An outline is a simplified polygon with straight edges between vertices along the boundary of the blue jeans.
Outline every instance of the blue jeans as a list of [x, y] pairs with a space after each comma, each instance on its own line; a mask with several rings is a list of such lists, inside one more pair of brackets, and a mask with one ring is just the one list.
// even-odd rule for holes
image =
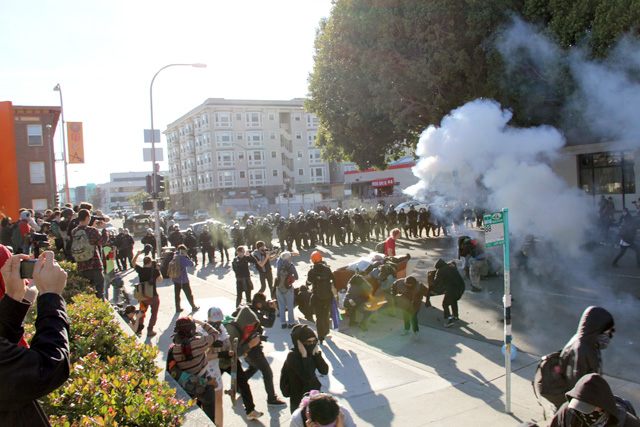
[[295, 323], [294, 314], [294, 290], [290, 289], [283, 293], [278, 287], [276, 293], [278, 305], [280, 313], [280, 319], [282, 324], [286, 324], [285, 313], [288, 312], [288, 322], [291, 324]]

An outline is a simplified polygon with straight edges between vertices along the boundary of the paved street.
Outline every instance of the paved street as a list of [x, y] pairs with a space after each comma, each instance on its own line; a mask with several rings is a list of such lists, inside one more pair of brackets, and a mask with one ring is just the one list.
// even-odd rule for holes
[[[562, 273], [532, 278], [514, 271], [512, 275], [514, 342], [519, 352], [513, 362], [512, 387], [512, 415], [504, 414], [504, 358], [501, 352], [503, 331], [502, 314], [502, 276], [481, 282], [485, 290], [480, 293], [465, 292], [460, 304], [460, 326], [444, 329], [440, 297], [432, 298], [433, 308], [423, 308], [420, 313], [421, 337], [417, 340], [399, 336], [402, 320], [383, 315], [366, 332], [345, 328], [333, 333], [322, 350], [331, 367], [329, 376], [320, 379], [324, 389], [339, 397], [343, 405], [349, 407], [360, 425], [386, 426], [459, 425], [502, 426], [516, 425], [521, 421], [541, 418], [541, 412], [533, 394], [530, 382], [539, 356], [561, 348], [575, 331], [580, 314], [589, 305], [601, 305], [611, 311], [616, 320], [616, 334], [609, 348], [603, 351], [605, 372], [616, 393], [627, 398], [640, 408], [640, 367], [637, 360], [640, 333], [635, 325], [639, 319], [640, 275], [630, 257], [621, 261], [621, 269], [614, 270], [609, 266], [616, 248], [599, 246], [591, 251], [592, 258], [577, 262], [577, 271], [568, 268]], [[202, 309], [193, 316], [204, 319], [207, 308], [216, 305], [231, 314], [235, 300], [235, 280], [230, 265], [217, 264], [194, 270], [191, 280], [196, 302]], [[414, 274], [423, 280], [438, 258], [449, 260], [456, 258], [455, 239], [440, 237], [412, 242], [401, 239], [397, 253], [408, 253], [424, 262]], [[168, 279], [159, 284], [161, 311], [157, 327], [159, 334], [146, 342], [158, 345], [162, 353], [168, 348], [176, 315], [173, 299], [173, 285]], [[290, 345], [289, 330], [282, 330], [277, 320], [275, 327], [267, 331], [269, 340], [264, 347], [275, 375], [277, 390], [280, 370]], [[263, 383], [258, 372], [250, 382], [258, 410], [265, 412], [262, 425], [288, 425], [289, 411], [267, 408]], [[347, 264], [368, 253], [375, 244], [370, 242], [364, 247], [353, 245], [321, 249], [327, 262], [334, 268]], [[246, 425], [242, 410], [234, 414], [229, 401], [225, 398], [225, 426]], [[308, 272], [310, 251], [304, 251], [294, 261], [302, 278]], [[129, 284], [136, 280], [135, 273], [129, 272], [125, 278]], [[253, 282], [259, 286], [256, 275]]]

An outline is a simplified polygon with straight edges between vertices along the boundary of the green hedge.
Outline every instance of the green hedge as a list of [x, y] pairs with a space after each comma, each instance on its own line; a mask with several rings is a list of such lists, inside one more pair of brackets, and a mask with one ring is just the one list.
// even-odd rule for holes
[[[165, 383], [158, 380], [159, 369], [154, 363], [158, 352], [157, 348], [142, 344], [133, 336], [127, 335], [120, 327], [109, 304], [91, 295], [80, 293], [72, 297], [67, 307], [70, 320], [71, 371], [69, 380], [62, 386], [44, 398], [42, 404], [53, 426], [67, 427], [84, 426], [180, 426], [183, 415], [192, 404], [173, 397], [176, 392]], [[83, 279], [78, 277], [74, 264], [62, 263], [63, 268], [68, 271], [68, 287], [65, 291], [66, 299], [74, 292], [87, 286]], [[25, 327], [27, 340], [34, 334], [33, 312]]]

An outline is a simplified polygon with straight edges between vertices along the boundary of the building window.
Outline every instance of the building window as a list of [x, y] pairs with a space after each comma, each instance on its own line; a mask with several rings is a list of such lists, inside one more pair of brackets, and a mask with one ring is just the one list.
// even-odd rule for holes
[[202, 116], [202, 122], [203, 124], [207, 124], [209, 122], [208, 117], [208, 115], [206, 114]]
[[271, 140], [275, 140], [276, 138], [276, 132], [272, 131], [269, 134]]
[[319, 168], [315, 167], [317, 168], [311, 168], [310, 171], [311, 178], [311, 182], [324, 182], [325, 180], [325, 174], [324, 176], [325, 169], [323, 168]]
[[48, 203], [47, 199], [32, 199], [32, 208], [36, 211], [45, 211], [48, 207]]
[[237, 135], [237, 140], [243, 140], [243, 134], [242, 132], [238, 132]]
[[315, 146], [315, 142], [317, 137], [317, 132], [307, 132], [307, 134], [308, 146], [311, 147]]
[[278, 169], [273, 169], [272, 171], [272, 175], [273, 177], [277, 177], [279, 176], [279, 172]]
[[236, 121], [240, 121], [242, 120], [242, 116], [241, 113], [236, 113]]
[[249, 185], [251, 186], [266, 185], [266, 171], [264, 170], [250, 170], [249, 173], [250, 178], [250, 182]]
[[42, 125], [27, 125], [28, 143], [29, 146], [43, 146]]
[[217, 152], [217, 166], [220, 167], [234, 167], [235, 165], [235, 153], [232, 151], [221, 151]]
[[249, 160], [248, 165], [251, 166], [264, 166], [265, 162], [265, 160], [264, 151], [250, 151], [248, 157], [249, 155], [248, 160]]
[[311, 149], [313, 150], [309, 150], [309, 163], [312, 164], [318, 164], [322, 163], [321, 152], [321, 150], [317, 149]]
[[242, 179], [244, 179], [246, 175], [245, 172], [246, 171], [239, 171], [239, 177]]
[[301, 132], [296, 132], [295, 135], [296, 139], [300, 140], [301, 138], [302, 140], [302, 136]]
[[215, 132], [216, 142], [216, 146], [219, 147], [229, 147], [232, 145], [233, 137], [233, 133], [231, 132], [226, 131], [222, 131], [220, 132]]
[[252, 112], [250, 113], [246, 113], [246, 126], [249, 127], [261, 127], [262, 125], [262, 118], [261, 113], [256, 112]]
[[303, 155], [303, 153], [300, 149], [299, 151], [298, 149], [297, 154], [298, 159], [301, 159]]
[[244, 152], [238, 152], [238, 158], [239, 160], [243, 160], [244, 158]]
[[275, 158], [273, 159], [277, 158], [277, 153], [274, 149], [274, 151], [271, 151], [271, 158]]
[[46, 183], [45, 174], [45, 162], [29, 162], [30, 178], [30, 184], [42, 184]]
[[264, 145], [263, 136], [263, 132], [257, 131], [253, 131], [251, 132], [247, 132], [247, 146], [251, 147], [252, 146], [262, 146]]
[[299, 176], [304, 176], [304, 169], [300, 168], [299, 170], [298, 168], [298, 172]]
[[215, 126], [218, 127], [231, 127], [232, 125], [232, 117], [231, 113], [227, 112], [218, 112], [214, 114], [214, 118]]
[[270, 121], [274, 121], [275, 119], [275, 113], [269, 113], [268, 118]]
[[301, 121], [301, 114], [295, 114], [294, 116], [294, 120], [297, 121]]
[[309, 128], [314, 128], [318, 127], [319, 120], [315, 115], [311, 114], [306, 114], [307, 126]]
[[218, 171], [218, 183], [219, 187], [224, 188], [235, 187], [236, 185], [235, 171]]
[[579, 185], [585, 192], [591, 195], [606, 194], [633, 194], [636, 192], [634, 167], [635, 163], [633, 152], [603, 152], [601, 153], [584, 154], [578, 156], [579, 170]]

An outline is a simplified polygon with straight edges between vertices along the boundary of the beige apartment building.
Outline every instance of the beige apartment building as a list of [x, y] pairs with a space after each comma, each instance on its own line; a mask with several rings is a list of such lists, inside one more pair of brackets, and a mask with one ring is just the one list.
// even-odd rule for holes
[[229, 208], [234, 211], [242, 210], [265, 211], [270, 205], [281, 203], [287, 184], [293, 195], [316, 194], [320, 197], [330, 195], [329, 165], [321, 159], [321, 150], [315, 147], [318, 119], [303, 109], [304, 99], [293, 99], [288, 101], [254, 100], [230, 100], [219, 98], [211, 98], [167, 126], [164, 132], [168, 146], [169, 180], [172, 208], [190, 209], [218, 207], [222, 213]]

